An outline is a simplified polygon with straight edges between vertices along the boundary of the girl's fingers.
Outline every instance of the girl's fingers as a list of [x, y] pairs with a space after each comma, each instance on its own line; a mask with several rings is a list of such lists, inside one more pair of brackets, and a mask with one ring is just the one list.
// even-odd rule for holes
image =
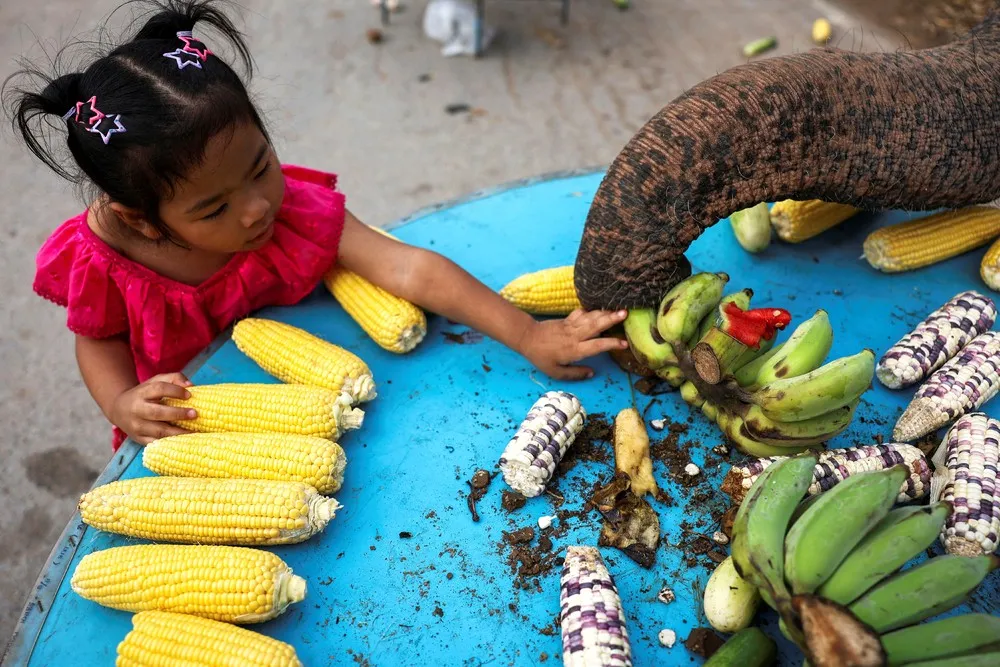
[[581, 359], [591, 357], [606, 352], [627, 347], [627, 342], [616, 338], [598, 338], [582, 341], [577, 345], [576, 352], [577, 359]]
[[189, 392], [183, 387], [176, 384], [164, 381], [151, 381], [144, 385], [141, 394], [142, 398], [149, 400], [159, 400], [165, 397], [175, 398], [183, 400], [190, 397]]
[[[148, 438], [145, 444], [153, 440], [176, 435], [180, 435], [188, 433], [188, 431], [164, 422], [149, 421], [140, 426], [140, 437], [144, 438]], [[135, 439], [140, 442], [139, 436]]]
[[583, 316], [577, 324], [584, 336], [589, 338], [607, 330], [624, 320], [627, 315], [627, 311], [591, 311]]
[[186, 408], [163, 405], [158, 403], [149, 402], [144, 404], [138, 411], [140, 418], [155, 422], [168, 422], [195, 419], [197, 415], [196, 411], [190, 408]]

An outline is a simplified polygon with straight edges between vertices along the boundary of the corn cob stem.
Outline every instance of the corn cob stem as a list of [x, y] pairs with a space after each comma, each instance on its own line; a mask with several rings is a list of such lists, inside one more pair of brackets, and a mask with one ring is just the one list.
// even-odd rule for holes
[[71, 582], [72, 589], [80, 596], [107, 607], [134, 612], [150, 610], [171, 611], [234, 623], [254, 623], [269, 620], [283, 613], [289, 605], [304, 600], [306, 593], [306, 581], [294, 574], [278, 556], [266, 551], [242, 547], [191, 545], [132, 545], [111, 548], [87, 554], [76, 567]]
[[[910, 473], [902, 485], [897, 500], [901, 503], [919, 499], [928, 493], [931, 483], [931, 470], [926, 458], [918, 448], [906, 444], [893, 443], [828, 450], [820, 453], [818, 462], [813, 471], [813, 481], [807, 491], [808, 495], [815, 496], [831, 488], [848, 477], [870, 471], [888, 469], [896, 465], [905, 465]], [[755, 459], [731, 468], [723, 481], [721, 489], [730, 496], [735, 504], [739, 505], [746, 493], [764, 470], [775, 463], [788, 457], [776, 456]]]
[[261, 432], [288, 433], [336, 439], [346, 430], [359, 428], [363, 424], [364, 411], [352, 407], [354, 401], [349, 394], [314, 386], [286, 384], [225, 384], [195, 386], [188, 388], [191, 398], [184, 400], [169, 398], [163, 400], [169, 405], [196, 409], [198, 418], [191, 420], [178, 420], [175, 424], [190, 431], [205, 432]]
[[952, 503], [953, 510], [946, 520], [941, 535], [941, 540], [948, 553], [970, 557], [991, 554], [996, 551], [1000, 534], [1000, 499], [997, 481], [1000, 464], [1000, 422], [981, 413], [973, 413], [961, 417], [949, 430], [932, 459], [935, 466], [935, 474], [931, 482], [931, 502], [942, 500]]
[[903, 442], [911, 441], [946, 425], [965, 413], [978, 409], [995, 395], [1000, 387], [1000, 335], [992, 331], [987, 331], [973, 339], [964, 349], [933, 374], [920, 388], [894, 428], [893, 439]]
[[175, 665], [218, 665], [239, 665], [245, 667], [302, 667], [293, 646], [247, 629], [225, 623], [186, 614], [156, 611], [142, 611], [132, 617], [133, 628], [118, 646], [116, 667], [147, 667]]
[[631, 667], [632, 663], [630, 643], [620, 599], [612, 578], [605, 566], [597, 548], [583, 546], [568, 546], [561, 575], [560, 610], [564, 666], [569, 667]]
[[996, 319], [997, 310], [993, 300], [975, 291], [966, 291], [957, 295], [932, 313], [884, 354], [876, 367], [876, 375], [885, 387], [896, 389], [911, 385], [924, 379], [954, 356], [973, 338], [991, 329]]
[[959, 255], [986, 244], [1000, 235], [1000, 210], [975, 207], [934, 214], [929, 216], [877, 229], [868, 236], [863, 245], [865, 258], [873, 268], [885, 272], [899, 272], [924, 267]]
[[238, 349], [252, 359], [267, 372], [286, 383], [311, 385], [349, 393], [355, 402], [370, 401], [376, 397], [375, 384], [370, 370], [363, 360], [347, 350], [319, 338], [299, 328], [280, 322], [259, 318], [245, 318], [234, 326], [232, 338]]
[[500, 295], [518, 308], [532, 314], [543, 315], [566, 315], [581, 307], [574, 287], [574, 267], [570, 265], [545, 269], [517, 277], [500, 290]]
[[342, 484], [347, 460], [341, 445], [324, 438], [274, 433], [190, 433], [156, 440], [145, 447], [143, 453], [143, 465], [153, 472], [163, 476], [253, 479], [300, 482], [310, 485], [323, 495], [337, 492]]
[[859, 212], [856, 208], [847, 205], [811, 200], [804, 201], [784, 200], [774, 204], [770, 212], [771, 223], [779, 237], [785, 242], [798, 243], [813, 237], [841, 223]]
[[582, 428], [587, 414], [576, 397], [566, 392], [553, 391], [546, 393], [535, 402], [513, 438], [509, 442], [498, 462], [505, 481], [511, 488], [528, 497], [535, 497], [542, 493], [563, 456]]
[[341, 506], [336, 500], [319, 495], [313, 487], [297, 482], [169, 477], [148, 477], [110, 482], [83, 495], [78, 506], [84, 522], [98, 529], [125, 535], [159, 541], [206, 544], [278, 545], [302, 542], [323, 530]]

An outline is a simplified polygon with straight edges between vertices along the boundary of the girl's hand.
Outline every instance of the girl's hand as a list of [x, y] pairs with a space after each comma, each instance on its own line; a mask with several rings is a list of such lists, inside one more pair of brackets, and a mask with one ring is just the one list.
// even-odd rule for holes
[[191, 386], [191, 382], [181, 373], [169, 373], [155, 376], [144, 382], [118, 395], [113, 404], [109, 417], [112, 422], [137, 442], [144, 445], [158, 438], [189, 432], [168, 422], [196, 418], [196, 411], [192, 409], [164, 405], [159, 401], [166, 397], [186, 399], [191, 395], [185, 388]]
[[536, 366], [551, 377], [563, 380], [578, 380], [593, 377], [593, 370], [586, 366], [573, 365], [579, 360], [616, 349], [624, 349], [629, 346], [626, 340], [610, 337], [596, 337], [601, 333], [624, 320], [628, 311], [589, 311], [576, 310], [563, 320], [551, 320], [536, 322], [526, 330], [519, 347], [522, 354]]

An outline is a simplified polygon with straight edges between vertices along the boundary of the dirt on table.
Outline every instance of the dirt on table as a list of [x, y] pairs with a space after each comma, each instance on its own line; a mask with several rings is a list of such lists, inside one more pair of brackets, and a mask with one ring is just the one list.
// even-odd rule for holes
[[504, 490], [502, 494], [501, 506], [506, 512], [511, 513], [525, 506], [527, 500], [525, 496], [517, 492], [508, 490]]
[[711, 657], [726, 642], [710, 628], [700, 627], [692, 630], [689, 636], [684, 643], [685, 647], [692, 652], [707, 659]]
[[569, 448], [557, 467], [553, 479], [560, 479], [580, 461], [587, 461], [613, 464], [613, 449], [612, 444], [613, 428], [604, 413], [595, 413], [588, 415], [583, 428]]

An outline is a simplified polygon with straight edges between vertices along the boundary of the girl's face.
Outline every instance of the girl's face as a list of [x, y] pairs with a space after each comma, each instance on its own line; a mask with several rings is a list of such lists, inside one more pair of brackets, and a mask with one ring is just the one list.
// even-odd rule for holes
[[264, 245], [272, 237], [275, 216], [283, 200], [284, 181], [276, 155], [259, 128], [250, 122], [220, 133], [210, 140], [201, 163], [191, 171], [184, 180], [175, 184], [173, 197], [160, 204], [160, 217], [181, 242], [192, 248], [209, 252], [230, 253], [254, 250]]

